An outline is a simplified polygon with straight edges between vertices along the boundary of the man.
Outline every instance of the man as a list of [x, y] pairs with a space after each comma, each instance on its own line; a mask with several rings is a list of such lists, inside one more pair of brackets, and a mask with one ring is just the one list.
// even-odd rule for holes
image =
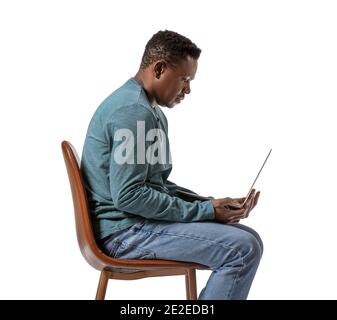
[[190, 82], [194, 79], [201, 50], [187, 38], [177, 33], [168, 30], [156, 33], [148, 42], [137, 74], [109, 96], [96, 111], [89, 126], [84, 146], [81, 167], [89, 197], [95, 234], [97, 241], [103, 250], [112, 257], [124, 259], [166, 259], [193, 262], [209, 266], [213, 271], [205, 287], [199, 295], [199, 299], [246, 299], [263, 251], [261, 239], [255, 231], [238, 223], [240, 219], [247, 217], [258, 201], [259, 192], [253, 191], [242, 210], [234, 207], [245, 199], [214, 199], [200, 196], [190, 190], [178, 186], [167, 179], [172, 169], [167, 133], [168, 127], [166, 118], [159, 106], [171, 108], [180, 103], [191, 91]]

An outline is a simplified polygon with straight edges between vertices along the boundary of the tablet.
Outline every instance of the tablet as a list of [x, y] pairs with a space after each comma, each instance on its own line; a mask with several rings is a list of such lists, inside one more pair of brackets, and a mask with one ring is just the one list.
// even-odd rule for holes
[[251, 186], [245, 199], [243, 203], [230, 205], [230, 207], [232, 207], [238, 209], [242, 208], [245, 204], [249, 197], [259, 176], [267, 161], [271, 153], [272, 149], [271, 148], [267, 155], [256, 177]]

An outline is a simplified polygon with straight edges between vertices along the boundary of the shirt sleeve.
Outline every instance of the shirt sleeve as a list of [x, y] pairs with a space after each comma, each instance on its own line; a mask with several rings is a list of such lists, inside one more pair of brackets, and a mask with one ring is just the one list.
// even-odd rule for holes
[[211, 196], [202, 196], [198, 194], [195, 192], [183, 187], [179, 186], [172, 182], [168, 180], [167, 180], [165, 184], [166, 188], [169, 190], [169, 194], [173, 196], [176, 196], [186, 201], [191, 202], [198, 200], [205, 201], [210, 200], [215, 198]]
[[[144, 147], [139, 145], [140, 141], [137, 137], [137, 121], [144, 121], [145, 129], [145, 133], [152, 129], [156, 128], [156, 120], [150, 111], [143, 106], [137, 105], [137, 109], [129, 107], [125, 107], [122, 114], [112, 122], [108, 123], [107, 131], [110, 138], [111, 154], [109, 173], [111, 196], [116, 208], [125, 212], [143, 217], [149, 219], [184, 222], [214, 220], [214, 209], [210, 200], [204, 201], [198, 200], [191, 202], [185, 201], [177, 196], [172, 195], [166, 192], [154, 188], [148, 180], [148, 173], [151, 168], [152, 164], [147, 161], [146, 156], [143, 164], [137, 157], [137, 147]], [[123, 130], [127, 137], [124, 140], [116, 141], [116, 132], [124, 132], [119, 130]], [[124, 158], [125, 162], [120, 161], [122, 143], [125, 143]], [[145, 141], [145, 151], [151, 145], [152, 141]]]

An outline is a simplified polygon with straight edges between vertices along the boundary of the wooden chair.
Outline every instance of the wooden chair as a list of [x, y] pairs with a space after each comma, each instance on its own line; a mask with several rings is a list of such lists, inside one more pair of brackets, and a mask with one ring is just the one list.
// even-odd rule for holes
[[[94, 268], [101, 272], [96, 295], [96, 299], [103, 300], [105, 297], [108, 281], [110, 279], [134, 280], [149, 277], [181, 275], [185, 275], [186, 295], [188, 300], [193, 300], [197, 299], [196, 275], [196, 269], [209, 269], [205, 266], [192, 263], [167, 260], [134, 260], [118, 259], [112, 258], [104, 253], [97, 245], [94, 238], [90, 212], [86, 193], [79, 168], [79, 159], [75, 149], [68, 141], [62, 141], [62, 149], [71, 188], [74, 208], [77, 238], [81, 252], [87, 262]], [[124, 272], [119, 272], [121, 267]], [[114, 271], [117, 267], [119, 271]]]

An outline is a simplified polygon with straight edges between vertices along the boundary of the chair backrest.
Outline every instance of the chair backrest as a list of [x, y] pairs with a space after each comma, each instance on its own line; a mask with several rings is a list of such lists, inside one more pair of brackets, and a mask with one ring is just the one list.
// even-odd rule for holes
[[72, 144], [66, 141], [62, 141], [62, 150], [67, 170], [69, 180], [71, 188], [74, 208], [76, 226], [77, 240], [82, 254], [89, 264], [95, 268], [101, 270], [106, 264], [101, 259], [103, 254], [96, 244], [93, 231], [90, 214], [86, 191], [83, 182], [79, 166], [79, 158], [75, 149]]

